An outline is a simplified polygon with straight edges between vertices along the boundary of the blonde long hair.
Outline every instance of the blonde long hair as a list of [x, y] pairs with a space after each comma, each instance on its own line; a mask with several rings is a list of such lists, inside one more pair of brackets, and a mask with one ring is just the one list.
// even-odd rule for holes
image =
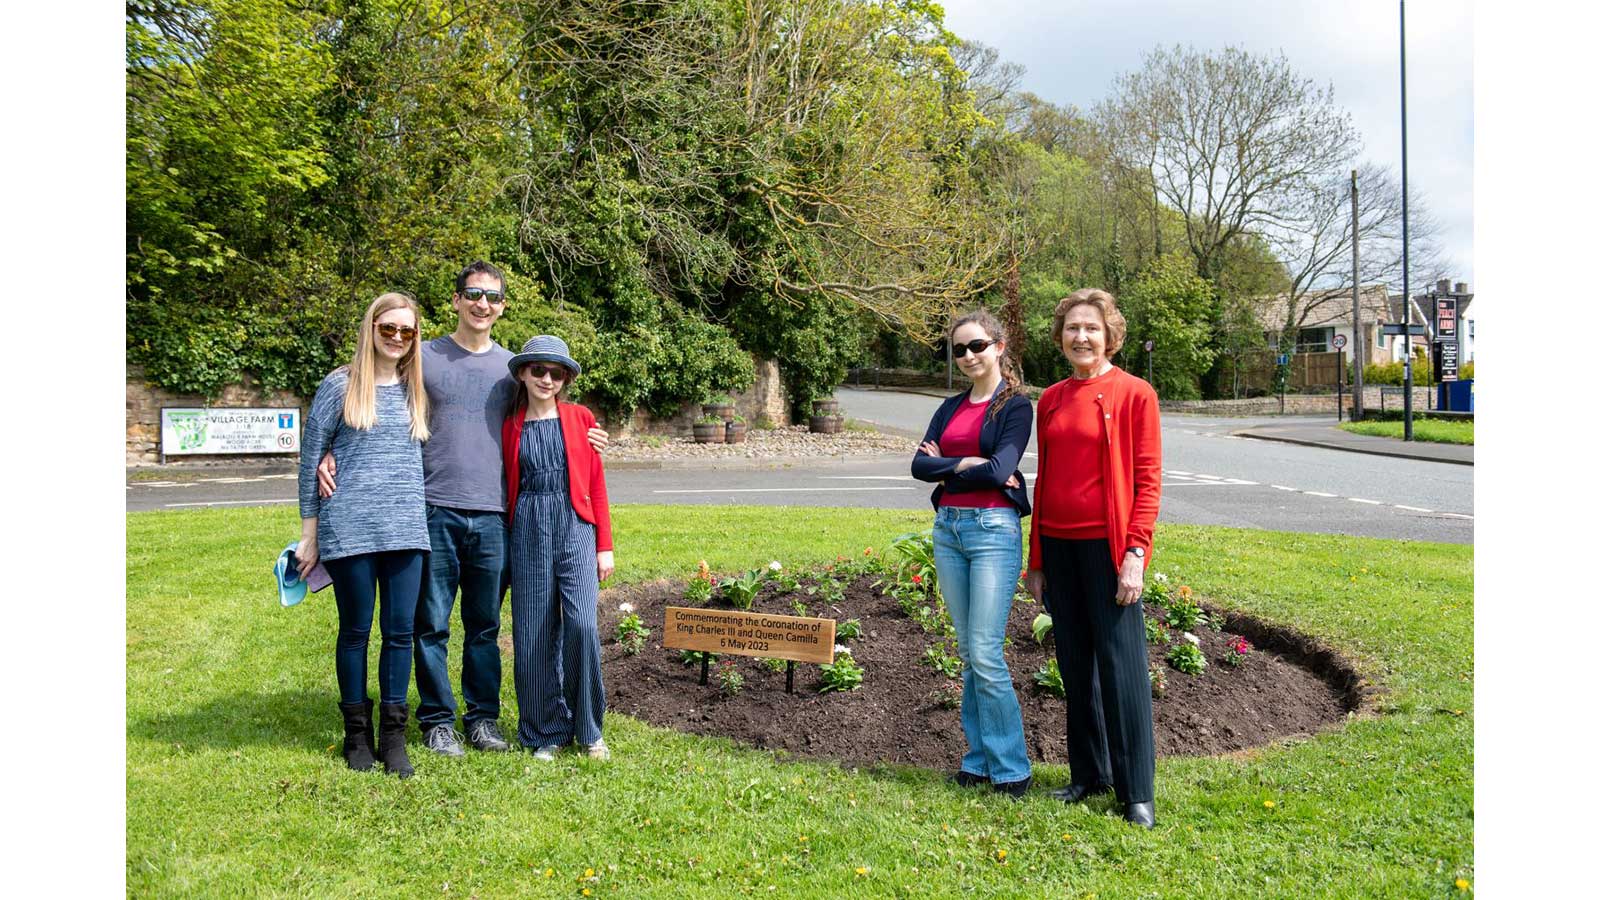
[[410, 295], [399, 292], [387, 292], [378, 297], [368, 306], [359, 326], [354, 354], [348, 369], [349, 376], [343, 407], [343, 423], [358, 430], [368, 430], [376, 424], [376, 370], [375, 359], [377, 352], [374, 325], [378, 317], [393, 309], [402, 308], [411, 310], [418, 331], [409, 348], [396, 365], [399, 379], [407, 388], [411, 436], [420, 443], [429, 439], [428, 406], [419, 347], [421, 340], [421, 316], [417, 305]]
[[998, 318], [984, 308], [978, 308], [956, 318], [948, 328], [947, 339], [953, 343], [956, 330], [966, 324], [975, 324], [986, 332], [989, 339], [1006, 343], [1006, 351], [999, 356], [999, 362], [1002, 381], [989, 406], [986, 418], [994, 418], [1009, 401], [1013, 397], [1022, 393], [1023, 381], [1011, 352], [1007, 333]]

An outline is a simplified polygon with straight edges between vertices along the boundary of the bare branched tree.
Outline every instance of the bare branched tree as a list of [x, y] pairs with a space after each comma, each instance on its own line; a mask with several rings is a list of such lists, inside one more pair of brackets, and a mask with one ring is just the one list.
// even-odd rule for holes
[[1215, 281], [1226, 247], [1246, 233], [1286, 226], [1295, 209], [1359, 150], [1359, 139], [1348, 114], [1333, 103], [1333, 92], [1295, 74], [1284, 56], [1262, 57], [1232, 47], [1212, 54], [1177, 47], [1157, 49], [1146, 56], [1142, 70], [1118, 77], [1111, 97], [1096, 107], [1096, 115], [1107, 136], [1113, 166], [1126, 177], [1146, 179], [1151, 197], [1183, 214], [1188, 247], [1202, 276]]
[[[1299, 196], [1260, 231], [1284, 266], [1289, 283], [1285, 294], [1286, 306], [1279, 346], [1292, 347], [1306, 322], [1327, 320], [1326, 308], [1350, 303], [1352, 239], [1349, 172], [1330, 176]], [[1388, 169], [1368, 163], [1357, 170], [1360, 235], [1361, 280], [1366, 285], [1377, 283], [1400, 287], [1402, 265], [1402, 216], [1400, 186]], [[1427, 284], [1435, 272], [1444, 272], [1448, 267], [1438, 240], [1439, 226], [1423, 199], [1413, 194], [1409, 207], [1410, 258], [1414, 283]]]

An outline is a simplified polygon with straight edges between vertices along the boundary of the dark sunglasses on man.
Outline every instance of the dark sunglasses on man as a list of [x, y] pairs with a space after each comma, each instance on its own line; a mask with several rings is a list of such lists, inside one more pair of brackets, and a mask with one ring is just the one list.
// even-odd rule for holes
[[505, 299], [503, 291], [485, 289], [477, 287], [468, 287], [461, 290], [461, 295], [470, 303], [474, 303], [481, 298], [493, 305], [503, 304]]
[[408, 343], [414, 339], [417, 333], [417, 329], [411, 326], [404, 326], [391, 323], [376, 323], [376, 329], [383, 338], [392, 340], [397, 337], [403, 342]]
[[956, 343], [952, 345], [952, 353], [955, 358], [960, 358], [965, 356], [969, 350], [975, 354], [980, 353], [990, 346], [999, 342], [996, 340], [988, 340], [976, 339], [967, 343]]

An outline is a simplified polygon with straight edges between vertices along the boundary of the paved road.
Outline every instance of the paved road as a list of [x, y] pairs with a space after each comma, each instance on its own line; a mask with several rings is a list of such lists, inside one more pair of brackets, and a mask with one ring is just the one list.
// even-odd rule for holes
[[[1376, 456], [1237, 438], [1232, 432], [1276, 420], [1167, 415], [1163, 421], [1164, 473], [1161, 521], [1461, 543], [1473, 542], [1473, 467]], [[742, 465], [715, 468], [614, 469], [607, 474], [613, 502], [802, 505], [928, 509], [929, 486], [910, 479], [907, 459], [877, 459], [869, 461], [792, 461], [776, 465]], [[224, 505], [293, 504], [294, 476], [282, 474], [264, 478], [167, 485], [130, 484], [127, 493], [128, 510]], [[933, 396], [843, 389], [836, 392], [848, 416], [919, 438], [939, 399]], [[1029, 456], [1020, 468], [1033, 474], [1037, 460]]]

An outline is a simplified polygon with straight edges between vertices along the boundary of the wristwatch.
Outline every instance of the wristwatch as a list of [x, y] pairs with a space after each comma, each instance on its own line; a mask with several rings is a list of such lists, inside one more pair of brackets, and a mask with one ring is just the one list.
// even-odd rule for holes
[[1145, 550], [1141, 547], [1128, 547], [1126, 553], [1130, 553], [1141, 559], [1143, 559], [1145, 555]]

